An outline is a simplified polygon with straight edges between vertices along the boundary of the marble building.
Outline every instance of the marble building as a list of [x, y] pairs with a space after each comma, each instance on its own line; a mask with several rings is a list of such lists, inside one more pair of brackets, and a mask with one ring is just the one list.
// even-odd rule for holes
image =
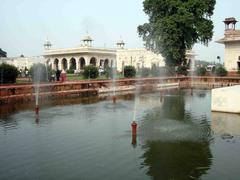
[[235, 29], [235, 24], [236, 26], [237, 20], [233, 17], [229, 17], [231, 18], [227, 18], [223, 21], [225, 25], [225, 30], [224, 37], [216, 42], [221, 43], [225, 45], [224, 56], [224, 65], [227, 71], [237, 71], [240, 67], [240, 30]]
[[[116, 66], [118, 71], [121, 72], [124, 66], [129, 65], [135, 66], [136, 70], [137, 69], [145, 67], [150, 68], [154, 65], [161, 67], [161, 66], [165, 66], [164, 58], [160, 54], [156, 54], [143, 48], [135, 49], [131, 49], [125, 48], [125, 44], [123, 40], [119, 40], [116, 44], [116, 48], [99, 48], [93, 46], [93, 38], [88, 34], [82, 38], [82, 44], [76, 47], [71, 48], [57, 49], [53, 49], [50, 41], [46, 41], [44, 45], [44, 53], [43, 55], [46, 60], [47, 64], [51, 66], [53, 70], [54, 69], [73, 69], [79, 71], [81, 71], [85, 65], [91, 64], [103, 69], [107, 66], [111, 67]], [[188, 61], [194, 62], [195, 54], [191, 51], [187, 51], [186, 57]]]

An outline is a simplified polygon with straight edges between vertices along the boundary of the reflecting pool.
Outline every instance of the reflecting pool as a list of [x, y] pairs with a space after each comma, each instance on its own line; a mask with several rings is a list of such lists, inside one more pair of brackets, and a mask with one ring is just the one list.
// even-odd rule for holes
[[[235, 114], [213, 113], [210, 110], [211, 91], [205, 90], [194, 90], [192, 96], [189, 90], [173, 90], [162, 93], [155, 93], [141, 94], [136, 97], [132, 94], [120, 95], [115, 105], [108, 97], [84, 99], [73, 98], [66, 100], [61, 99], [47, 102], [45, 106], [41, 106], [39, 120], [35, 116], [31, 104], [0, 105], [1, 110], [0, 121], [0, 179], [77, 179], [160, 179], [166, 180], [175, 179], [179, 180], [192, 179], [239, 179], [240, 173], [239, 169], [240, 161], [239, 151], [240, 147], [240, 116]], [[135, 100], [136, 102], [136, 119], [138, 126], [137, 138], [132, 137], [131, 130], [131, 123], [133, 119]]]

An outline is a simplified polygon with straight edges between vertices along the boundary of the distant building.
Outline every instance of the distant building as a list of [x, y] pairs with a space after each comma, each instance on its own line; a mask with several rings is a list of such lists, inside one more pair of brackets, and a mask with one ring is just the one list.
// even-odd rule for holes
[[[48, 41], [43, 45], [45, 50], [43, 55], [46, 60], [47, 64], [51, 66], [53, 70], [54, 69], [72, 69], [81, 71], [85, 65], [91, 64], [98, 67], [103, 69], [107, 66], [111, 67], [116, 66], [118, 71], [122, 71], [124, 66], [129, 65], [135, 66], [136, 70], [137, 69], [145, 67], [150, 68], [154, 65], [159, 66], [165, 66], [164, 58], [160, 54], [156, 54], [143, 48], [137, 49], [129, 49], [125, 48], [125, 44], [123, 40], [120, 40], [116, 43], [117, 47], [115, 48], [101, 48], [93, 47], [92, 44], [93, 38], [87, 34], [82, 40], [82, 44], [74, 48], [54, 49], [51, 48], [52, 44]], [[194, 62], [195, 54], [188, 50], [186, 55], [188, 62]]]
[[221, 39], [215, 42], [221, 43], [225, 45], [224, 58], [224, 65], [227, 71], [237, 71], [240, 67], [240, 30], [236, 30], [235, 27], [236, 22], [237, 24], [237, 20], [233, 17], [229, 18], [227, 18], [223, 21], [225, 25], [225, 29], [224, 38]]
[[38, 63], [45, 63], [45, 58], [44, 60], [43, 56], [41, 56], [25, 57], [21, 55], [20, 57], [0, 57], [0, 64], [3, 63], [5, 63], [13, 65], [19, 69], [20, 71], [20, 69], [24, 70], [23, 69], [27, 68], [29, 69], [33, 64]]

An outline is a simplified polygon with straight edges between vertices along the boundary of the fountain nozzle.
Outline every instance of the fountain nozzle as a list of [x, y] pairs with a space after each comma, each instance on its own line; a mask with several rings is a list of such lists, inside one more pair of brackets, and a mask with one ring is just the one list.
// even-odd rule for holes
[[36, 105], [35, 110], [35, 114], [38, 115], [39, 113], [39, 107], [40, 106]]
[[116, 98], [115, 94], [112, 98], [113, 103], [115, 104], [116, 102]]
[[134, 120], [131, 124], [132, 128], [132, 136], [136, 136], [137, 134], [137, 124]]

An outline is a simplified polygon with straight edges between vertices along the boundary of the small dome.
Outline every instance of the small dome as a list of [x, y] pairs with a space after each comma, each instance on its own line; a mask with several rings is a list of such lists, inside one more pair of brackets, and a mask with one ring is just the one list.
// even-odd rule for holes
[[47, 40], [44, 45], [46, 46], [47, 45], [51, 45], [51, 42]]
[[84, 36], [82, 40], [85, 41], [93, 41], [93, 40], [89, 34], [88, 34]]
[[49, 41], [47, 37], [46, 43], [45, 41], [44, 46], [45, 50], [46, 50], [50, 49], [52, 45], [50, 41]]
[[117, 44], [125, 44], [123, 40], [121, 38], [118, 42], [117, 40]]

